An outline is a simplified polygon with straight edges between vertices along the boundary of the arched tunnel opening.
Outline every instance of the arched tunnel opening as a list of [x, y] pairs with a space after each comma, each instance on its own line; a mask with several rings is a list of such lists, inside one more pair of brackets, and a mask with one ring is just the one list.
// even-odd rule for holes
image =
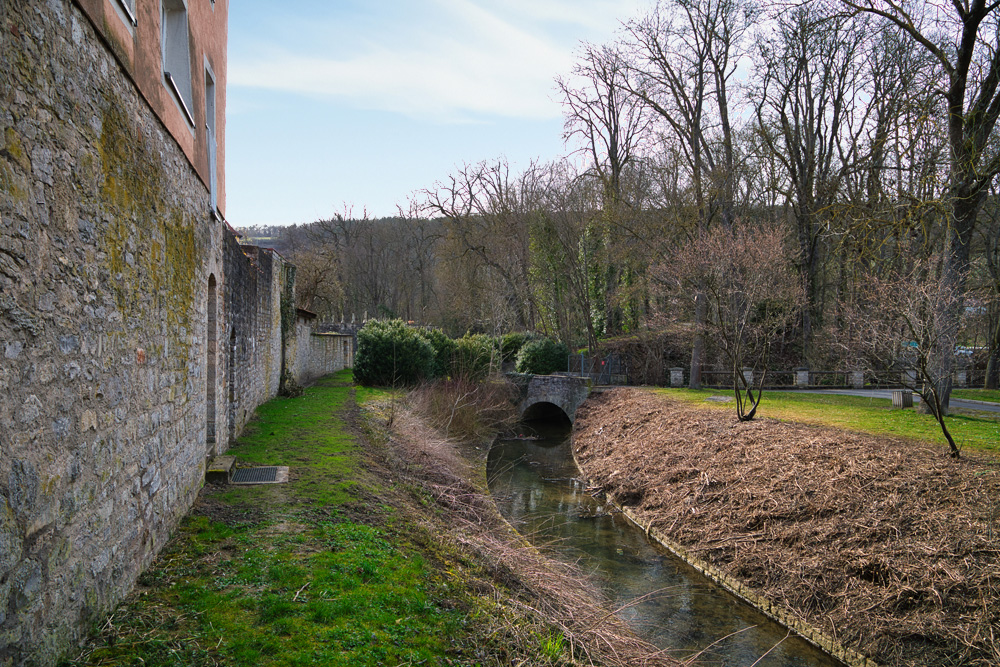
[[556, 427], [567, 430], [571, 429], [572, 423], [566, 412], [556, 404], [548, 402], [539, 402], [531, 405], [526, 408], [521, 418], [524, 423], [533, 427], [543, 426], [550, 427]]

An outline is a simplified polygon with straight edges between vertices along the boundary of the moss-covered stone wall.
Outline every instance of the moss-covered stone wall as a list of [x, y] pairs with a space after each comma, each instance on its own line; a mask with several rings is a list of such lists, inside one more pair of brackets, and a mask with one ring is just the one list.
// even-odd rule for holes
[[239, 433], [253, 414], [256, 407], [278, 393], [282, 368], [281, 293], [283, 288], [284, 260], [271, 251], [253, 246], [241, 246], [231, 234], [224, 241], [225, 308], [227, 315], [226, 342], [223, 346], [227, 356], [225, 363], [228, 370], [226, 408], [229, 442]]
[[209, 195], [190, 163], [136, 91], [87, 19], [68, 0], [0, 3], [0, 501], [0, 665], [52, 664], [122, 598], [164, 542], [201, 487], [206, 453], [206, 306], [209, 275], [221, 276], [223, 226], [209, 216]]
[[344, 367], [324, 357], [320, 371], [296, 356], [311, 345], [297, 341], [294, 319], [294, 269], [272, 251], [240, 246], [227, 226], [211, 215], [209, 192], [181, 148], [138, 92], [111, 49], [71, 0], [0, 2], [0, 667], [55, 664], [123, 598], [193, 502], [203, 482], [206, 458], [224, 451], [262, 403], [277, 394], [284, 370], [312, 377]]

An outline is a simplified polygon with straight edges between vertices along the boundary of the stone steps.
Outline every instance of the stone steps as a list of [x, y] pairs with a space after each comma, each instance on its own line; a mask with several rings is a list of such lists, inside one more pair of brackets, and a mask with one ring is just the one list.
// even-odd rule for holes
[[236, 456], [214, 456], [207, 462], [205, 478], [206, 483], [225, 484], [229, 484], [232, 471], [235, 468]]

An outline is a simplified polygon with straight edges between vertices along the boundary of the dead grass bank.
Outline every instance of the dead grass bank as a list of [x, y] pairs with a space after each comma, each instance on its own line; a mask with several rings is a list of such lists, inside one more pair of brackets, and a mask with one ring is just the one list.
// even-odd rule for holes
[[971, 455], [957, 462], [947, 458], [944, 449], [830, 429], [760, 419], [742, 424], [728, 413], [692, 406], [637, 390], [618, 390], [593, 397], [576, 415], [575, 451], [587, 477], [695, 554], [743, 580], [802, 619], [887, 666], [1000, 665], [1000, 509], [1000, 467], [995, 460]]
[[[381, 453], [385, 472], [390, 472], [397, 485], [409, 489], [415, 501], [435, 511], [427, 520], [443, 533], [442, 542], [458, 545], [469, 560], [461, 573], [451, 569], [472, 590], [478, 590], [492, 620], [487, 632], [494, 645], [510, 647], [509, 664], [546, 664], [547, 656], [538, 654], [538, 636], [551, 637], [541, 647], [545, 653], [560, 654], [575, 664], [653, 667], [676, 667], [682, 663], [662, 655], [656, 648], [640, 640], [610, 612], [598, 590], [588, 585], [585, 576], [572, 566], [547, 557], [524, 541], [502, 518], [485, 488], [485, 460], [489, 446], [474, 441], [462, 443], [445, 437], [405, 406], [395, 414], [391, 426], [373, 410], [368, 411], [367, 420], [379, 433], [369, 433], [370, 440], [382, 442]], [[474, 563], [483, 568], [482, 577], [476, 580]]]

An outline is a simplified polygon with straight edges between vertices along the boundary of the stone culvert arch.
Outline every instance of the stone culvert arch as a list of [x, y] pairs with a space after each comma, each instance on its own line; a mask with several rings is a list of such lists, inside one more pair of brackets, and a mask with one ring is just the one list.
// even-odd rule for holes
[[590, 393], [591, 385], [589, 378], [566, 376], [543, 376], [537, 375], [531, 377], [523, 391], [523, 399], [519, 406], [519, 413], [522, 418], [532, 418], [545, 414], [546, 410], [552, 411], [552, 406], [560, 409], [572, 423], [575, 419], [576, 410], [580, 406]]

